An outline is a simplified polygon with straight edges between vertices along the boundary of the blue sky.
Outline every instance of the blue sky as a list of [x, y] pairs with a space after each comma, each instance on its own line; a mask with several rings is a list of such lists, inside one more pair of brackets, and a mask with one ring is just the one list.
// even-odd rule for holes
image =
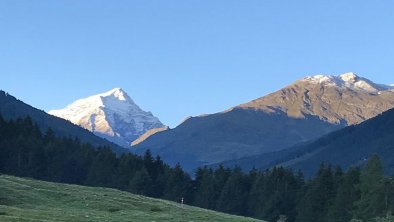
[[274, 91], [304, 76], [316, 74], [339, 74], [351, 71], [379, 83], [394, 83], [394, 22], [394, 1], [315, 1], [283, 1], [279, 0], [249, 1], [214, 0], [198, 1], [152, 1], [148, 0], [132, 1], [66, 0], [62, 1], [0, 0], [0, 88], [36, 107], [45, 110], [62, 108], [76, 99], [106, 91], [121, 86], [144, 110], [150, 110], [166, 124], [174, 126], [188, 116], [218, 112]]

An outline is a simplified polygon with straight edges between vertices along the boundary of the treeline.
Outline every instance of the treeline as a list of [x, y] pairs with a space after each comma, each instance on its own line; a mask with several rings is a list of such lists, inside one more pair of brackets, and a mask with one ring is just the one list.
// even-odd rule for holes
[[53, 131], [41, 132], [36, 124], [29, 118], [6, 121], [0, 115], [0, 173], [58, 182], [115, 188], [143, 195], [171, 200], [179, 202], [182, 197], [187, 204], [229, 213], [259, 218], [269, 221], [277, 221], [280, 217], [282, 221], [297, 222], [347, 222], [353, 219], [367, 221], [377, 217], [384, 217], [392, 212], [394, 208], [394, 182], [391, 177], [384, 177], [382, 166], [378, 157], [374, 155], [363, 169], [353, 168], [344, 173], [339, 167], [332, 168], [328, 165], [322, 164], [316, 176], [310, 180], [305, 180], [302, 173], [279, 167], [263, 171], [253, 170], [248, 173], [242, 172], [240, 168], [231, 169], [220, 167], [216, 169], [200, 168], [196, 171], [194, 180], [184, 172], [180, 166], [170, 167], [161, 161], [159, 157], [152, 157], [149, 151], [142, 157], [131, 154], [124, 154], [118, 157], [107, 147], [94, 147], [88, 144], [82, 143], [76, 138], [61, 138], [55, 137]]
[[362, 170], [354, 167], [343, 173], [340, 167], [333, 168], [329, 165], [322, 164], [316, 176], [310, 180], [305, 180], [301, 172], [295, 174], [290, 170], [280, 167], [264, 171], [253, 170], [246, 174], [238, 168], [232, 170], [220, 168], [215, 171], [205, 168], [197, 170], [195, 183], [197, 188], [195, 192], [194, 204], [201, 207], [263, 219], [269, 221], [276, 221], [281, 217], [282, 221], [311, 222], [348, 222], [354, 219], [359, 219], [353, 221], [376, 221], [375, 218], [390, 216], [394, 208], [394, 178], [384, 176], [382, 166], [378, 156], [373, 156]]
[[191, 179], [179, 166], [172, 168], [162, 162], [159, 157], [153, 158], [149, 151], [142, 157], [131, 154], [124, 154], [118, 157], [113, 153], [109, 147], [94, 147], [89, 144], [81, 143], [77, 138], [67, 137], [59, 138], [54, 136], [54, 132], [49, 129], [46, 133], [41, 133], [40, 129], [29, 117], [21, 119], [6, 121], [0, 115], [0, 172], [7, 174], [44, 180], [65, 183], [115, 188], [149, 196], [173, 200], [177, 200], [182, 196], [187, 196], [187, 191], [190, 190]]

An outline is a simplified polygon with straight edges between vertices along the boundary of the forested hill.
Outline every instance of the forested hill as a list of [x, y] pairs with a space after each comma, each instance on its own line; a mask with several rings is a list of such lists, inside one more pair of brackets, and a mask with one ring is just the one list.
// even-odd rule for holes
[[7, 121], [0, 117], [0, 172], [7, 174], [25, 177], [31, 177], [39, 179], [57, 182], [79, 184], [96, 186], [111, 187], [156, 197], [163, 197], [164, 193], [166, 199], [176, 200], [183, 196], [188, 196], [185, 193], [189, 185], [190, 177], [179, 167], [173, 169], [164, 164], [159, 158], [154, 159], [147, 151], [145, 157], [140, 157], [129, 153], [123, 154], [118, 158], [107, 146], [96, 147], [86, 143], [82, 143], [78, 138], [66, 137], [60, 138], [55, 136], [51, 128], [42, 134], [39, 128], [29, 117]]
[[372, 155], [377, 154], [381, 157], [385, 173], [391, 176], [394, 172], [394, 108], [378, 116], [357, 125], [347, 127], [343, 129], [325, 136], [314, 142], [298, 147], [296, 152], [289, 156], [290, 158], [282, 160], [280, 164], [291, 167], [295, 169], [300, 169], [305, 173], [312, 176], [321, 162], [331, 163], [333, 165], [339, 165], [344, 168], [355, 166], [365, 165], [366, 162]]
[[[311, 180], [305, 181], [301, 173], [294, 174], [291, 170], [281, 167], [263, 171], [254, 170], [244, 174], [240, 168], [228, 169], [219, 166], [216, 170], [205, 168], [199, 168], [196, 172], [194, 181], [178, 166], [172, 168], [162, 162], [159, 157], [154, 159], [148, 151], [142, 158], [131, 154], [124, 154], [118, 157], [107, 147], [95, 147], [91, 145], [82, 143], [78, 139], [69, 137], [61, 138], [56, 137], [50, 129], [43, 134], [39, 128], [29, 117], [7, 121], [0, 117], [0, 173], [33, 178], [50, 181], [114, 188], [135, 193], [179, 202], [183, 198], [186, 204], [228, 213], [253, 217], [269, 221], [277, 221], [280, 217], [287, 218], [286, 222], [305, 222], [328, 221], [348, 222], [352, 218], [369, 219], [386, 215], [394, 211], [394, 185], [391, 178], [384, 177], [379, 158], [375, 155], [361, 172], [357, 167], [345, 173], [338, 167], [334, 170], [331, 166], [321, 165], [317, 175]], [[0, 209], [4, 202], [9, 200], [8, 191], [0, 200]]]
[[81, 141], [90, 143], [96, 146], [108, 146], [116, 152], [119, 153], [128, 152], [128, 150], [112, 143], [95, 135], [87, 130], [80, 127], [72, 123], [61, 118], [50, 115], [43, 111], [35, 108], [17, 99], [11, 95], [5, 92], [0, 90], [0, 113], [3, 117], [3, 118], [8, 120], [10, 119], [23, 118], [29, 115], [33, 121], [38, 124], [39, 128], [44, 132], [47, 128], [51, 128], [57, 136], [69, 136], [78, 137]]
[[281, 165], [289, 166], [295, 169], [300, 169], [305, 173], [311, 175], [316, 171], [319, 165], [322, 161], [335, 165], [339, 165], [343, 168], [348, 168], [352, 166], [360, 166], [365, 165], [367, 161], [372, 155], [377, 154], [381, 157], [383, 165], [384, 171], [387, 175], [394, 175], [394, 108], [376, 117], [366, 121], [358, 125], [348, 127], [326, 136], [312, 143], [299, 148], [300, 151], [295, 158], [283, 161]]
[[353, 125], [337, 131], [328, 134], [314, 141], [292, 147], [286, 150], [225, 162], [224, 165], [231, 167], [239, 164], [243, 169], [260, 168], [268, 168], [279, 165], [292, 168], [296, 170], [300, 170], [309, 177], [314, 175], [322, 162], [338, 165], [345, 169], [351, 166], [363, 166], [372, 155], [377, 154], [382, 158], [383, 165], [385, 173], [389, 175], [394, 174], [394, 109], [391, 109], [358, 125]]

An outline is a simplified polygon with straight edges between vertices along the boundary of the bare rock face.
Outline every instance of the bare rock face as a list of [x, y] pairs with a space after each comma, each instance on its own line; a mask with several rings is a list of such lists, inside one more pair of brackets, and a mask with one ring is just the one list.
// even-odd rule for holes
[[375, 116], [393, 107], [394, 107], [394, 87], [387, 85], [383, 85], [374, 83], [353, 73], [347, 73], [337, 76], [330, 76], [318, 75], [302, 79], [276, 92], [241, 105], [237, 108], [253, 109], [271, 113], [280, 111], [287, 113], [288, 117], [303, 118], [308, 115], [318, 116], [321, 120], [334, 124], [339, 124], [344, 123], [347, 125], [357, 124], [365, 120]]
[[152, 113], [142, 110], [121, 88], [116, 88], [107, 92], [78, 100], [63, 109], [48, 111], [49, 114], [65, 119], [90, 131], [97, 135], [124, 147], [129, 147], [130, 143], [142, 135], [148, 130], [164, 126], [157, 117], [153, 116]]

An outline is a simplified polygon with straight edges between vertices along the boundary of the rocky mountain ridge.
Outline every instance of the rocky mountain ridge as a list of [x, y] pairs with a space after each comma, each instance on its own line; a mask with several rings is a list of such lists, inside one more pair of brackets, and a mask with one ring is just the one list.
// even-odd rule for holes
[[346, 126], [362, 122], [394, 107], [394, 92], [392, 86], [374, 83], [353, 73], [346, 73], [338, 76], [322, 75], [311, 76], [297, 81], [273, 93], [234, 107], [219, 113], [189, 118], [174, 129], [156, 133], [137, 145], [133, 146], [133, 150], [138, 153], [142, 153], [149, 148], [155, 154], [161, 155], [169, 164], [181, 163], [187, 170], [192, 170], [198, 166], [218, 163], [223, 161], [279, 151], [300, 143], [319, 138], [323, 135]]
[[338, 76], [320, 75], [310, 76], [297, 81], [290, 85], [276, 92], [241, 105], [237, 106], [239, 108], [261, 110], [268, 113], [280, 111], [284, 112], [290, 117], [299, 118], [303, 118], [307, 115], [317, 116], [324, 121], [335, 124], [340, 124], [353, 125], [375, 116], [393, 107], [394, 107], [394, 87], [389, 85], [377, 84], [367, 79], [360, 77], [353, 73], [346, 73]]

